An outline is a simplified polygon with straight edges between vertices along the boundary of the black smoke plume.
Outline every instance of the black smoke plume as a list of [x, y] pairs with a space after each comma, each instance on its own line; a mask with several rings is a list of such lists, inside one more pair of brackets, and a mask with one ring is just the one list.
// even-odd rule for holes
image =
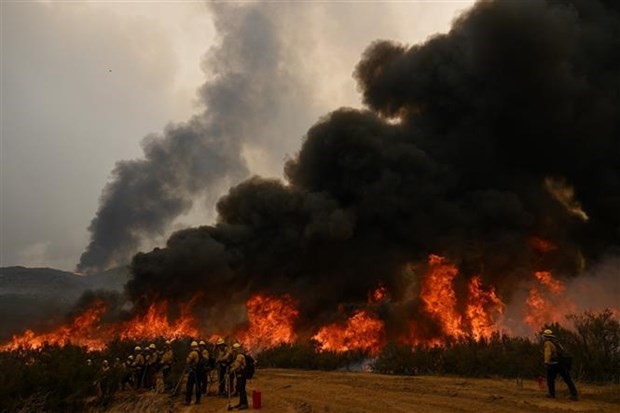
[[161, 135], [150, 135], [143, 141], [144, 159], [117, 162], [112, 174], [112, 179], [103, 190], [100, 207], [89, 227], [91, 239], [77, 266], [78, 271], [90, 272], [127, 264], [144, 242], [165, 234], [175, 219], [190, 210], [195, 200], [206, 194], [211, 196], [224, 193], [225, 188], [247, 177], [249, 173], [243, 153], [246, 145], [271, 146], [274, 133], [271, 118], [296, 121], [301, 116], [292, 112], [303, 106], [304, 94], [294, 74], [281, 66], [284, 39], [278, 36], [278, 29], [269, 14], [270, 6], [251, 5], [246, 7], [214, 3], [210, 4], [219, 43], [207, 53], [204, 63], [205, 70], [211, 78], [199, 90], [200, 104], [203, 111], [184, 123], [169, 125]]
[[[287, 183], [254, 177], [234, 187], [217, 203], [218, 224], [183, 230], [172, 235], [164, 248], [136, 255], [131, 265], [133, 276], [126, 289], [137, 304], [163, 296], [183, 302], [201, 291], [204, 307], [240, 302], [253, 292], [289, 293], [300, 301], [301, 322], [308, 325], [328, 319], [344, 304], [363, 304], [369, 290], [385, 284], [395, 303], [403, 302], [406, 267], [432, 253], [447, 255], [467, 276], [477, 272], [498, 287], [500, 295], [508, 299], [515, 284], [534, 269], [554, 269], [569, 277], [620, 246], [620, 14], [617, 1], [481, 1], [455, 21], [449, 33], [437, 35], [422, 44], [407, 46], [379, 40], [367, 49], [354, 72], [367, 110], [339, 109], [327, 115], [309, 130], [298, 155], [284, 165]], [[532, 237], [546, 238], [558, 246], [556, 253], [540, 258], [530, 246]], [[414, 318], [415, 302], [405, 308], [396, 306], [384, 312], [389, 329], [398, 330], [401, 325], [390, 316], [403, 312]], [[198, 185], [210, 183], [203, 173], [190, 177]]]

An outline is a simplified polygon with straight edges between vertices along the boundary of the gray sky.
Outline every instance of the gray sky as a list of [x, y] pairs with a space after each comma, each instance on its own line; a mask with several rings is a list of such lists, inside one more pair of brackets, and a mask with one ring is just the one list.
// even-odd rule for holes
[[[1, 226], [0, 265], [45, 266], [73, 270], [88, 241], [88, 225], [98, 209], [100, 194], [116, 161], [143, 157], [140, 143], [147, 134], [161, 132], [167, 123], [185, 121], [197, 111], [197, 90], [211, 74], [201, 70], [202, 56], [217, 40], [209, 9], [201, 2], [16, 2], [1, 3], [2, 33], [1, 186], [0, 190]], [[303, 50], [304, 54], [286, 54], [282, 63], [300, 72], [299, 86], [306, 94], [304, 113], [291, 124], [280, 118], [271, 128], [276, 136], [270, 141], [246, 147], [244, 156], [252, 172], [261, 175], [280, 176], [284, 157], [295, 152], [305, 131], [320, 116], [341, 106], [359, 106], [359, 97], [350, 74], [368, 43], [380, 38], [412, 43], [421, 42], [434, 33], [447, 30], [452, 19], [472, 1], [419, 1], [415, 2], [299, 3], [282, 12], [281, 30], [295, 48]], [[175, 223], [175, 228], [211, 222], [213, 202], [224, 188]], [[150, 246], [161, 243], [157, 238]]]

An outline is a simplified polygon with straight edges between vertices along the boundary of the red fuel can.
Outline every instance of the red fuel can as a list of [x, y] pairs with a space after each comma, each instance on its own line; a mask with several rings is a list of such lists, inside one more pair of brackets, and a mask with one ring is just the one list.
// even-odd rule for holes
[[252, 405], [253, 409], [261, 409], [262, 405], [261, 395], [261, 391], [259, 390], [253, 390], [252, 393]]

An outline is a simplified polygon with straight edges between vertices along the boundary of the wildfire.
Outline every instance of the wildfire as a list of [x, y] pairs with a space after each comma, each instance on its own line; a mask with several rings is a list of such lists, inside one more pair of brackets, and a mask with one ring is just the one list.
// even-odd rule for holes
[[195, 321], [189, 312], [189, 305], [181, 306], [181, 315], [173, 323], [167, 318], [168, 303], [164, 301], [152, 304], [144, 314], [136, 316], [128, 321], [109, 324], [102, 324], [102, 318], [109, 309], [103, 301], [96, 301], [68, 324], [61, 326], [50, 332], [37, 334], [31, 330], [27, 330], [22, 335], [14, 336], [10, 342], [0, 348], [0, 351], [8, 351], [23, 348], [37, 349], [46, 343], [53, 345], [62, 345], [73, 344], [86, 347], [90, 350], [100, 350], [106, 347], [107, 343], [115, 338], [135, 340], [148, 340], [160, 337], [167, 338], [194, 337], [199, 336], [199, 331], [194, 327]]
[[533, 330], [537, 330], [546, 323], [557, 322], [562, 321], [565, 315], [575, 311], [575, 305], [564, 297], [565, 285], [559, 280], [554, 278], [551, 272], [545, 271], [539, 271], [534, 273], [534, 279], [538, 284], [529, 288], [528, 297], [526, 300], [527, 310], [525, 321]]
[[294, 329], [294, 324], [299, 314], [294, 301], [290, 296], [286, 295], [280, 297], [263, 295], [255, 295], [248, 300], [246, 304], [248, 321], [248, 329], [239, 334], [239, 341], [248, 349], [254, 352], [281, 344], [294, 343], [297, 337]]
[[118, 333], [117, 335], [122, 339], [136, 340], [151, 339], [162, 337], [169, 339], [185, 337], [196, 337], [200, 335], [199, 331], [195, 326], [196, 322], [189, 312], [189, 305], [181, 306], [181, 315], [175, 321], [171, 323], [168, 318], [168, 304], [166, 300], [160, 302], [151, 304], [145, 313], [115, 328]]
[[[421, 276], [418, 313], [409, 319], [409, 329], [396, 338], [409, 343], [432, 345], [440, 345], [450, 339], [468, 337], [478, 340], [489, 337], [493, 332], [500, 329], [505, 306], [492, 285], [484, 285], [480, 276], [473, 276], [467, 283], [467, 293], [458, 295], [454, 284], [460, 274], [457, 267], [445, 258], [437, 255], [429, 255], [427, 272]], [[178, 316], [170, 318], [169, 303], [163, 299], [152, 303], [143, 312], [137, 313], [129, 320], [113, 322], [105, 321], [108, 309], [104, 301], [97, 301], [66, 324], [46, 333], [35, 333], [31, 329], [13, 337], [11, 341], [0, 347], [0, 351], [10, 351], [21, 347], [36, 349], [47, 343], [61, 345], [74, 344], [97, 350], [105, 348], [106, 344], [116, 338], [137, 341], [161, 338], [169, 339], [207, 337], [211, 336], [200, 329], [198, 321], [191, 313], [196, 297], [187, 303], [178, 305]], [[373, 355], [378, 354], [388, 339], [384, 321], [376, 313], [392, 301], [389, 290], [380, 283], [376, 289], [369, 291], [366, 305], [351, 314], [345, 322], [321, 326], [313, 337], [320, 351], [366, 351]], [[292, 344], [298, 339], [295, 329], [299, 314], [295, 299], [288, 295], [278, 296], [259, 294], [250, 297], [246, 302], [247, 328], [241, 331], [223, 331], [221, 336], [236, 335], [248, 350], [256, 352], [282, 344]], [[563, 321], [564, 315], [575, 311], [575, 305], [567, 299], [565, 284], [548, 271], [535, 271], [528, 292], [524, 322], [535, 330], [547, 323]], [[541, 251], [556, 247], [537, 238], [533, 244], [535, 249]], [[440, 332], [427, 328], [425, 315], [436, 321]]]
[[453, 286], [453, 280], [458, 276], [458, 270], [456, 266], [449, 264], [445, 258], [435, 255], [430, 255], [428, 260], [429, 264], [429, 269], [427, 274], [422, 283], [421, 290], [421, 298], [424, 304], [427, 312], [434, 318], [438, 320], [443, 330], [447, 335], [455, 337], [465, 334], [461, 327], [462, 321], [462, 317], [458, 313], [456, 309], [457, 299]]
[[318, 342], [319, 351], [327, 351], [342, 352], [352, 350], [368, 351], [372, 355], [378, 354], [384, 342], [384, 323], [379, 319], [365, 310], [358, 310], [348, 319], [345, 325], [333, 324], [322, 327], [312, 338]]
[[469, 322], [472, 336], [477, 340], [488, 337], [497, 329], [496, 321], [494, 316], [503, 314], [505, 308], [504, 304], [497, 296], [493, 287], [486, 289], [483, 288], [480, 277], [475, 276], [470, 279], [468, 289], [469, 295], [466, 310], [467, 319]]
[[93, 305], [77, 316], [67, 325], [63, 325], [51, 332], [42, 334], [37, 334], [31, 330], [27, 330], [21, 335], [15, 335], [10, 342], [0, 347], [0, 351], [9, 351], [24, 348], [38, 349], [45, 344], [56, 344], [61, 345], [74, 344], [87, 347], [93, 350], [98, 350], [104, 348], [106, 341], [98, 337], [93, 337], [93, 332], [97, 332], [97, 326], [103, 314], [107, 311], [107, 307], [103, 301], [97, 301]]

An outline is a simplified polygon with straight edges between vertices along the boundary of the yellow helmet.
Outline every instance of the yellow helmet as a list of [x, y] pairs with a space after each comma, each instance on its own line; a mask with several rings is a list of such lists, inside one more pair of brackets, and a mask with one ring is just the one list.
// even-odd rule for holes
[[217, 345], [221, 345], [226, 343], [225, 342], [223, 338], [219, 338], [216, 343]]
[[198, 347], [198, 343], [196, 341], [192, 341], [190, 345], [192, 347]]
[[165, 345], [171, 345], [171, 341], [170, 340], [166, 340], [165, 343]]
[[134, 359], [133, 355], [129, 355], [128, 358], [130, 360], [134, 360]]
[[150, 349], [155, 350], [156, 350], [156, 347], [154, 343], [151, 343], [149, 346]]
[[241, 348], [241, 344], [237, 342], [235, 342], [232, 347], [234, 348], [232, 349], [239, 349]]
[[134, 351], [142, 351], [142, 348], [140, 346], [136, 346], [134, 349]]
[[552, 330], [548, 329], [545, 329], [543, 332], [543, 336], [553, 336], [553, 334]]
[[205, 346], [206, 345], [205, 341], [201, 340], [199, 343], [200, 346]]

